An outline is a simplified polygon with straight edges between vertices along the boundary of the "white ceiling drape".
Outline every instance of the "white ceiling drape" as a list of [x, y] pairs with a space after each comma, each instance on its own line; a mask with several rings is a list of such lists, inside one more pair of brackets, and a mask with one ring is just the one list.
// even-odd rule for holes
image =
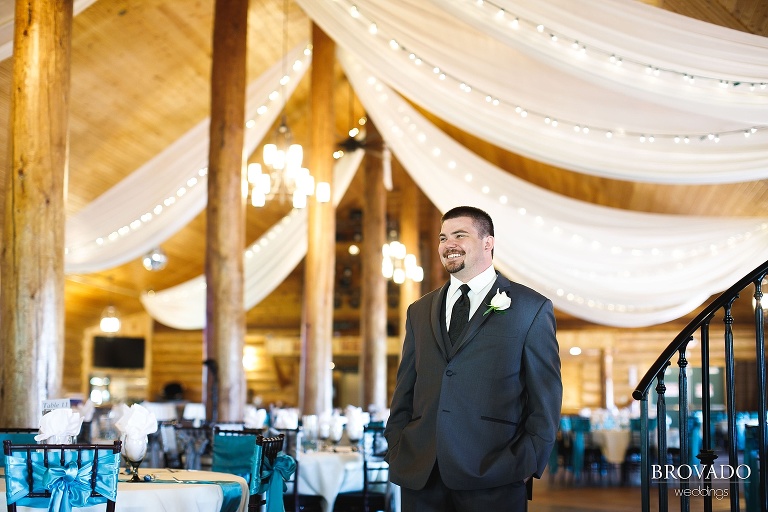
[[[207, 201], [207, 176], [209, 119], [205, 119], [151, 160], [67, 220], [65, 268], [66, 273], [89, 273], [111, 268], [141, 257], [186, 225], [204, 209]], [[245, 133], [244, 151], [247, 155], [254, 151], [281, 112], [280, 81], [284, 69], [289, 70], [289, 80], [285, 86], [285, 94], [290, 97], [308, 67], [310, 59], [305, 42], [295, 48], [248, 86], [246, 101], [246, 119], [250, 120]]]
[[[494, 14], [493, 3], [470, 0], [355, 0], [297, 0], [301, 7], [340, 45], [377, 72], [380, 79], [420, 106], [468, 132], [521, 155], [578, 172], [617, 179], [662, 183], [720, 183], [757, 180], [768, 177], [768, 58], [767, 39], [710, 25], [627, 0], [569, 2], [565, 0], [504, 2], [506, 13], [501, 19]], [[621, 66], [612, 65], [608, 56], [596, 51], [592, 44], [625, 57]], [[566, 33], [588, 46], [584, 54], [571, 49]], [[517, 9], [522, 13], [516, 30], [509, 26]], [[659, 67], [659, 75], [645, 73], [646, 63]], [[555, 30], [561, 37], [553, 43], [548, 34]], [[696, 78], [692, 83], [681, 78], [689, 73]], [[546, 23], [543, 34], [536, 29], [539, 22]], [[731, 84], [722, 88], [719, 79]]]
[[[245, 261], [244, 268], [245, 280], [244, 303], [246, 310], [251, 309], [273, 291], [295, 268], [306, 254], [308, 242], [308, 218], [306, 209], [295, 209], [248, 247], [244, 255]], [[176, 286], [159, 292], [144, 293], [141, 298], [142, 305], [153, 318], [166, 325], [179, 329], [201, 329], [205, 326], [206, 314], [206, 301], [205, 276], [202, 275]], [[334, 204], [338, 205], [360, 164], [363, 157], [363, 150], [358, 150], [353, 153], [346, 154], [335, 163], [332, 191]]]
[[[584, 204], [543, 191], [502, 172], [462, 149], [424, 120], [398, 94], [471, 133], [510, 151], [574, 171], [617, 179], [661, 183], [727, 183], [768, 178], [768, 39], [705, 24], [629, 0], [484, 0], [358, 0], [297, 0], [307, 14], [337, 42], [356, 88], [395, 153], [430, 199], [443, 211], [458, 204], [476, 204], [490, 211], [497, 224], [497, 266], [511, 277], [546, 293], [564, 311], [600, 324], [630, 327], [660, 323], [685, 314], [766, 258], [768, 222], [764, 219], [728, 219], [640, 214]], [[187, 224], [205, 205], [208, 121], [204, 121], [162, 153], [67, 221], [66, 272], [96, 272], [137, 258]], [[246, 250], [246, 307], [251, 308], [270, 293], [299, 262], [306, 249], [306, 217], [301, 213], [292, 213]], [[179, 286], [142, 296], [142, 302], [153, 318], [179, 329], [201, 329], [205, 320], [205, 279], [201, 276]], [[254, 150], [280, 111], [268, 107], [268, 95], [277, 89], [281, 62], [249, 87], [248, 113], [255, 123], [246, 133], [247, 151]], [[351, 179], [359, 154], [339, 161], [336, 176]], [[9, 24], [0, 24], [0, 46], [7, 51]], [[334, 183], [335, 201], [347, 185]], [[288, 85], [289, 95], [299, 78], [296, 74]], [[376, 71], [372, 76], [359, 62]]]
[[457, 143], [434, 126], [348, 52], [338, 51], [339, 58], [355, 90], [388, 146], [419, 187], [442, 212], [462, 204], [476, 205], [486, 210], [495, 220], [496, 244], [495, 263], [506, 275], [549, 296], [558, 308], [576, 316], [599, 324], [626, 327], [648, 326], [675, 319], [693, 310], [709, 297], [733, 284], [734, 276], [742, 276], [768, 258], [768, 217], [733, 219], [648, 214], [614, 209], [573, 200], [537, 187], [495, 167]]

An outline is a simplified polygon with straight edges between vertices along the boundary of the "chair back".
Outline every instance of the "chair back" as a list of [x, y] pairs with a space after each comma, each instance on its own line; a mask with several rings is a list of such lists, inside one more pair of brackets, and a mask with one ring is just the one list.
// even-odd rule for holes
[[16, 444], [6, 439], [3, 444], [7, 507], [8, 512], [15, 512], [18, 507], [46, 508], [53, 512], [93, 506], [106, 502], [106, 512], [114, 512], [116, 504], [121, 442], [116, 440], [113, 444]]
[[377, 497], [379, 501], [383, 500], [384, 508], [387, 512], [391, 509], [391, 486], [389, 480], [389, 465], [384, 459], [387, 453], [388, 447], [384, 432], [385, 428], [383, 424], [368, 424], [364, 428], [362, 451], [363, 455], [363, 491], [362, 496], [364, 512], [370, 512], [372, 498]]
[[179, 453], [183, 458], [183, 468], [189, 470], [198, 470], [202, 469], [202, 460], [203, 456], [208, 454], [211, 442], [211, 427], [205, 424], [196, 426], [188, 421], [182, 421], [175, 424], [176, 442]]
[[[264, 506], [268, 512], [278, 511], [285, 512], [283, 495], [287, 488], [286, 483], [296, 471], [296, 460], [282, 451], [285, 440], [284, 435], [270, 437], [258, 436], [256, 442], [256, 457], [259, 462], [258, 466], [259, 470], [258, 477], [252, 478], [251, 493], [251, 499], [249, 503], [249, 512], [254, 512]], [[258, 481], [258, 487], [254, 484]]]
[[253, 475], [259, 476], [257, 469], [260, 461], [257, 457], [257, 439], [261, 432], [255, 429], [230, 430], [214, 425], [212, 432], [212, 471], [234, 474], [242, 477], [251, 485]]

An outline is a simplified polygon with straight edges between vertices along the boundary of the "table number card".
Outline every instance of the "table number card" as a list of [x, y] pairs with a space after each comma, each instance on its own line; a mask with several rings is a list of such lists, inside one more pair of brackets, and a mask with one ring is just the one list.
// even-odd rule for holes
[[49, 400], [42, 400], [42, 414], [44, 415], [49, 412], [56, 409], [67, 409], [71, 407], [70, 399], [53, 399]]

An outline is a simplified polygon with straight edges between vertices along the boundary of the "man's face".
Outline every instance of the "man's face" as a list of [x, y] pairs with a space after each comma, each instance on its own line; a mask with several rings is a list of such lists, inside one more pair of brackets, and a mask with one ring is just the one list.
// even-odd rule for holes
[[448, 272], [454, 275], [465, 283], [486, 269], [492, 262], [491, 252], [494, 245], [494, 238], [490, 236], [481, 237], [472, 219], [468, 217], [459, 217], [452, 219], [447, 219], [443, 224], [439, 239], [439, 255], [442, 263]]

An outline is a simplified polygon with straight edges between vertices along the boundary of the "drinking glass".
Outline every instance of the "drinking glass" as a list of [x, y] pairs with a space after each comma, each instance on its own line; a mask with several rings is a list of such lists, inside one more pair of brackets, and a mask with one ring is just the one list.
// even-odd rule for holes
[[132, 476], [129, 482], [140, 482], [141, 480], [138, 475], [138, 469], [146, 454], [148, 446], [148, 438], [146, 435], [142, 436], [129, 436], [127, 435], [122, 437], [122, 446], [121, 453], [130, 469]]
[[318, 432], [318, 415], [304, 415], [302, 418], [302, 429], [303, 433], [302, 442], [302, 447], [303, 451], [313, 451], [317, 450]]
[[338, 445], [343, 435], [344, 429], [344, 425], [340, 423], [331, 425], [330, 431], [330, 440], [333, 445]]

